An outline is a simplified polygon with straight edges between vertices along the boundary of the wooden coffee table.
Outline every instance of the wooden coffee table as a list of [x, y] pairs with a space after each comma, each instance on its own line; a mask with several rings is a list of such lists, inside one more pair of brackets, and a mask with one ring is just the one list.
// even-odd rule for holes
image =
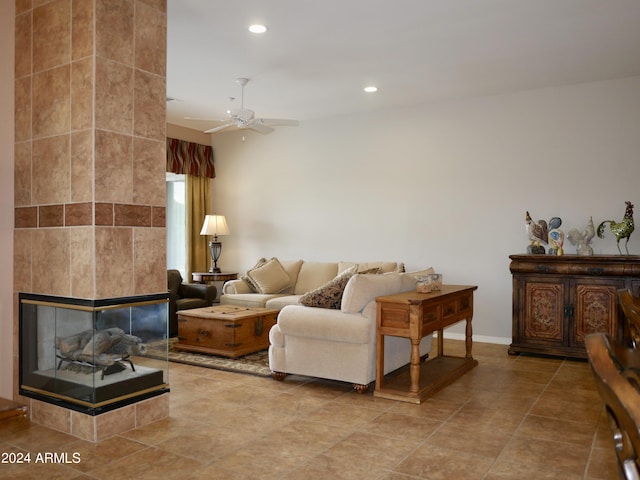
[[181, 350], [225, 356], [234, 358], [268, 348], [269, 344], [268, 332], [275, 323], [279, 310], [275, 309], [241, 307], [229, 305], [214, 306], [178, 311], [178, 341], [174, 347]]

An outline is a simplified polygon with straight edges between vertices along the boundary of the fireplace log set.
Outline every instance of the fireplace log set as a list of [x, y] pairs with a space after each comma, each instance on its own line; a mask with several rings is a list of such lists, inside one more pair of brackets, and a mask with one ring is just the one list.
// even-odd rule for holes
[[62, 338], [57, 337], [55, 342], [56, 356], [60, 361], [57, 367], [58, 371], [64, 362], [68, 362], [76, 367], [66, 367], [70, 369], [82, 370], [81, 366], [90, 367], [92, 373], [97, 369], [102, 369], [102, 378], [107, 374], [115, 373], [127, 368], [122, 364], [122, 360], [129, 363], [134, 372], [135, 368], [130, 358], [133, 355], [145, 355], [146, 347], [139, 337], [127, 334], [120, 328], [110, 328], [98, 331], [90, 329], [71, 336]]

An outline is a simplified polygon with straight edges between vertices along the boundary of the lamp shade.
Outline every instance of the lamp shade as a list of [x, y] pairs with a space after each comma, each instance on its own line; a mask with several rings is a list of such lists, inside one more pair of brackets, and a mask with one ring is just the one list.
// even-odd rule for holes
[[200, 234], [203, 235], [217, 236], [220, 235], [229, 235], [229, 229], [225, 217], [222, 215], [206, 215], [204, 221]]

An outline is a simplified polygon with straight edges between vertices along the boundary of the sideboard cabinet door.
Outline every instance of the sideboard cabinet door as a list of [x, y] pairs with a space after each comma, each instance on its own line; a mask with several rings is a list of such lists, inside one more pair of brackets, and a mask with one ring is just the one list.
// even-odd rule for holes
[[555, 256], [541, 255], [511, 255], [510, 269], [513, 276], [513, 298], [512, 343], [509, 350], [510, 354], [527, 353], [586, 358], [585, 337], [590, 333], [604, 332], [623, 342], [626, 338], [622, 313], [617, 301], [617, 290], [627, 287], [636, 293], [640, 286], [640, 256], [594, 256], [586, 257], [574, 255]]
[[619, 317], [619, 310], [617, 294], [617, 290], [625, 288], [625, 280], [617, 279], [584, 279], [575, 281], [571, 291], [574, 297], [569, 300], [575, 309], [573, 314], [574, 334], [570, 336], [570, 346], [574, 347], [585, 348], [585, 337], [592, 333], [606, 332], [613, 337], [620, 339], [622, 332], [618, 332], [618, 328], [624, 325], [624, 317]]
[[566, 294], [565, 282], [559, 282], [539, 276], [518, 276], [516, 280], [518, 284], [516, 288], [518, 292], [518, 313], [516, 317], [518, 324], [514, 330], [514, 343], [529, 345], [545, 350], [565, 347], [567, 336], [567, 325], [564, 319], [564, 306]]

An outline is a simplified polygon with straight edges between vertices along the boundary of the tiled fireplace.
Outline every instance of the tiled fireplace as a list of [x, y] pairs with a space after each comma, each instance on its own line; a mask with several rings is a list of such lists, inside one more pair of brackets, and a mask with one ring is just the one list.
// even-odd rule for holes
[[[95, 352], [72, 350], [68, 344], [77, 336], [107, 333], [139, 337], [145, 346], [155, 345], [156, 334], [146, 330], [148, 316], [163, 317], [158, 328], [165, 329], [166, 314], [159, 314], [166, 304], [153, 304], [167, 292], [165, 206], [166, 136], [166, 0], [79, 1], [51, 0], [15, 2], [15, 100], [14, 261], [13, 270], [14, 302], [14, 400], [28, 403], [30, 420], [94, 442], [169, 415], [166, 364], [159, 364], [148, 355], [130, 354], [128, 359], [114, 360], [107, 351], [103, 366], [100, 361], [82, 365], [87, 355], [93, 359]], [[135, 373], [137, 377], [125, 381], [118, 378]], [[75, 381], [83, 369], [86, 382]]]

